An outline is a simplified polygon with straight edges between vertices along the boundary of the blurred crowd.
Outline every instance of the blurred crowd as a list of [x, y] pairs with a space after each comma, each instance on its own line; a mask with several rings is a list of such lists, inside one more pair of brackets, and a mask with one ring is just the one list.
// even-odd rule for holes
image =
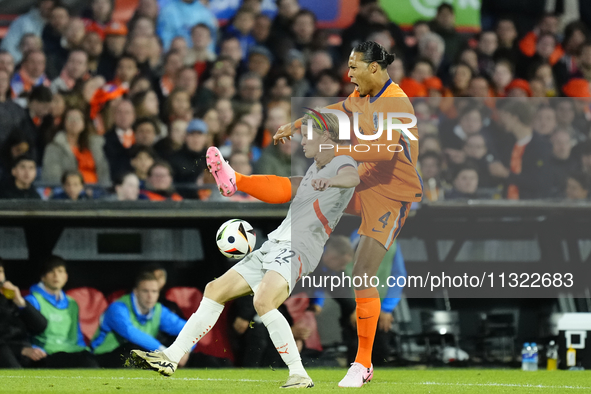
[[[548, 198], [587, 199], [590, 186], [591, 162], [591, 141], [587, 141], [591, 123], [591, 37], [587, 24], [577, 20], [561, 28], [560, 16], [544, 13], [533, 30], [520, 34], [512, 16], [496, 18], [494, 29], [472, 34], [457, 31], [453, 6], [443, 2], [432, 20], [419, 20], [407, 31], [392, 22], [376, 0], [360, 0], [359, 11], [352, 25], [341, 31], [319, 28], [315, 13], [300, 7], [297, 0], [277, 0], [273, 13], [262, 9], [262, 0], [243, 0], [241, 7], [222, 24], [204, 2], [193, 0], [140, 0], [136, 12], [128, 22], [113, 20], [113, 0], [93, 0], [81, 14], [74, 14], [58, 0], [39, 0], [36, 7], [15, 19], [0, 46], [0, 198], [146, 200], [219, 199], [214, 180], [205, 169], [204, 153], [209, 145], [217, 145], [233, 167], [243, 174], [301, 175], [307, 165], [291, 153], [298, 141], [273, 146], [272, 136], [278, 127], [291, 121], [291, 97], [347, 97], [354, 89], [348, 78], [347, 60], [352, 47], [366, 40], [376, 41], [398, 57], [388, 68], [389, 75], [414, 101], [420, 132], [420, 172], [424, 181], [426, 199], [500, 198], [519, 199]], [[253, 201], [239, 192], [232, 199], [240, 201]]]

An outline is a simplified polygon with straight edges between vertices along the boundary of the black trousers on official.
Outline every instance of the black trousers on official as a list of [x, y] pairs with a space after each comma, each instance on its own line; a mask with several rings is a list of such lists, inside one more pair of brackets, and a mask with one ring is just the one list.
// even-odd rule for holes
[[87, 351], [81, 351], [83, 352], [70, 353], [60, 352], [49, 355], [43, 359], [29, 365], [33, 368], [52, 368], [59, 369], [82, 368], [98, 368], [99, 366], [93, 354]]
[[96, 360], [101, 368], [123, 368], [126, 360], [129, 358], [131, 350], [140, 348], [136, 345], [128, 343], [123, 345], [116, 349], [111, 352], [99, 355], [95, 355]]
[[0, 369], [16, 369], [25, 367], [31, 364], [32, 360], [20, 354], [23, 348], [23, 344], [0, 344]]

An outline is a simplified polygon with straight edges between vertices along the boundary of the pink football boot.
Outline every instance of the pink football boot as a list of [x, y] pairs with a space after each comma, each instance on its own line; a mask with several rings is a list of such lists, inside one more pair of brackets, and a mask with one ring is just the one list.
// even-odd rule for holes
[[371, 381], [373, 377], [373, 365], [368, 368], [364, 367], [361, 363], [354, 362], [349, 369], [345, 377], [339, 382], [338, 387], [361, 387]]
[[206, 162], [209, 170], [213, 176], [222, 195], [226, 197], [230, 197], [237, 191], [236, 182], [236, 177], [235, 172], [229, 164], [225, 160], [217, 147], [212, 146], [208, 148], [206, 155]]

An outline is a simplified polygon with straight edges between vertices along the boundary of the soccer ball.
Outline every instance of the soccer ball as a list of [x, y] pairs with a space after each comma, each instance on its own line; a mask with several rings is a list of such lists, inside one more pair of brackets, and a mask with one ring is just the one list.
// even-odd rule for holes
[[222, 254], [227, 257], [236, 259], [240, 259], [244, 257], [253, 250], [256, 242], [256, 236], [253, 227], [246, 221], [239, 219], [231, 219], [221, 225], [216, 235], [216, 242], [219, 249]]

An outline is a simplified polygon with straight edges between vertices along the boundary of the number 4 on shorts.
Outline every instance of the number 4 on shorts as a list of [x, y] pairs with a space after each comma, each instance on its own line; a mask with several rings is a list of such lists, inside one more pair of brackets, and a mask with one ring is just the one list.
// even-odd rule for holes
[[391, 214], [391, 212], [387, 212], [387, 213], [380, 217], [379, 220], [383, 225], [382, 228], [385, 228], [387, 226], [389, 218]]

